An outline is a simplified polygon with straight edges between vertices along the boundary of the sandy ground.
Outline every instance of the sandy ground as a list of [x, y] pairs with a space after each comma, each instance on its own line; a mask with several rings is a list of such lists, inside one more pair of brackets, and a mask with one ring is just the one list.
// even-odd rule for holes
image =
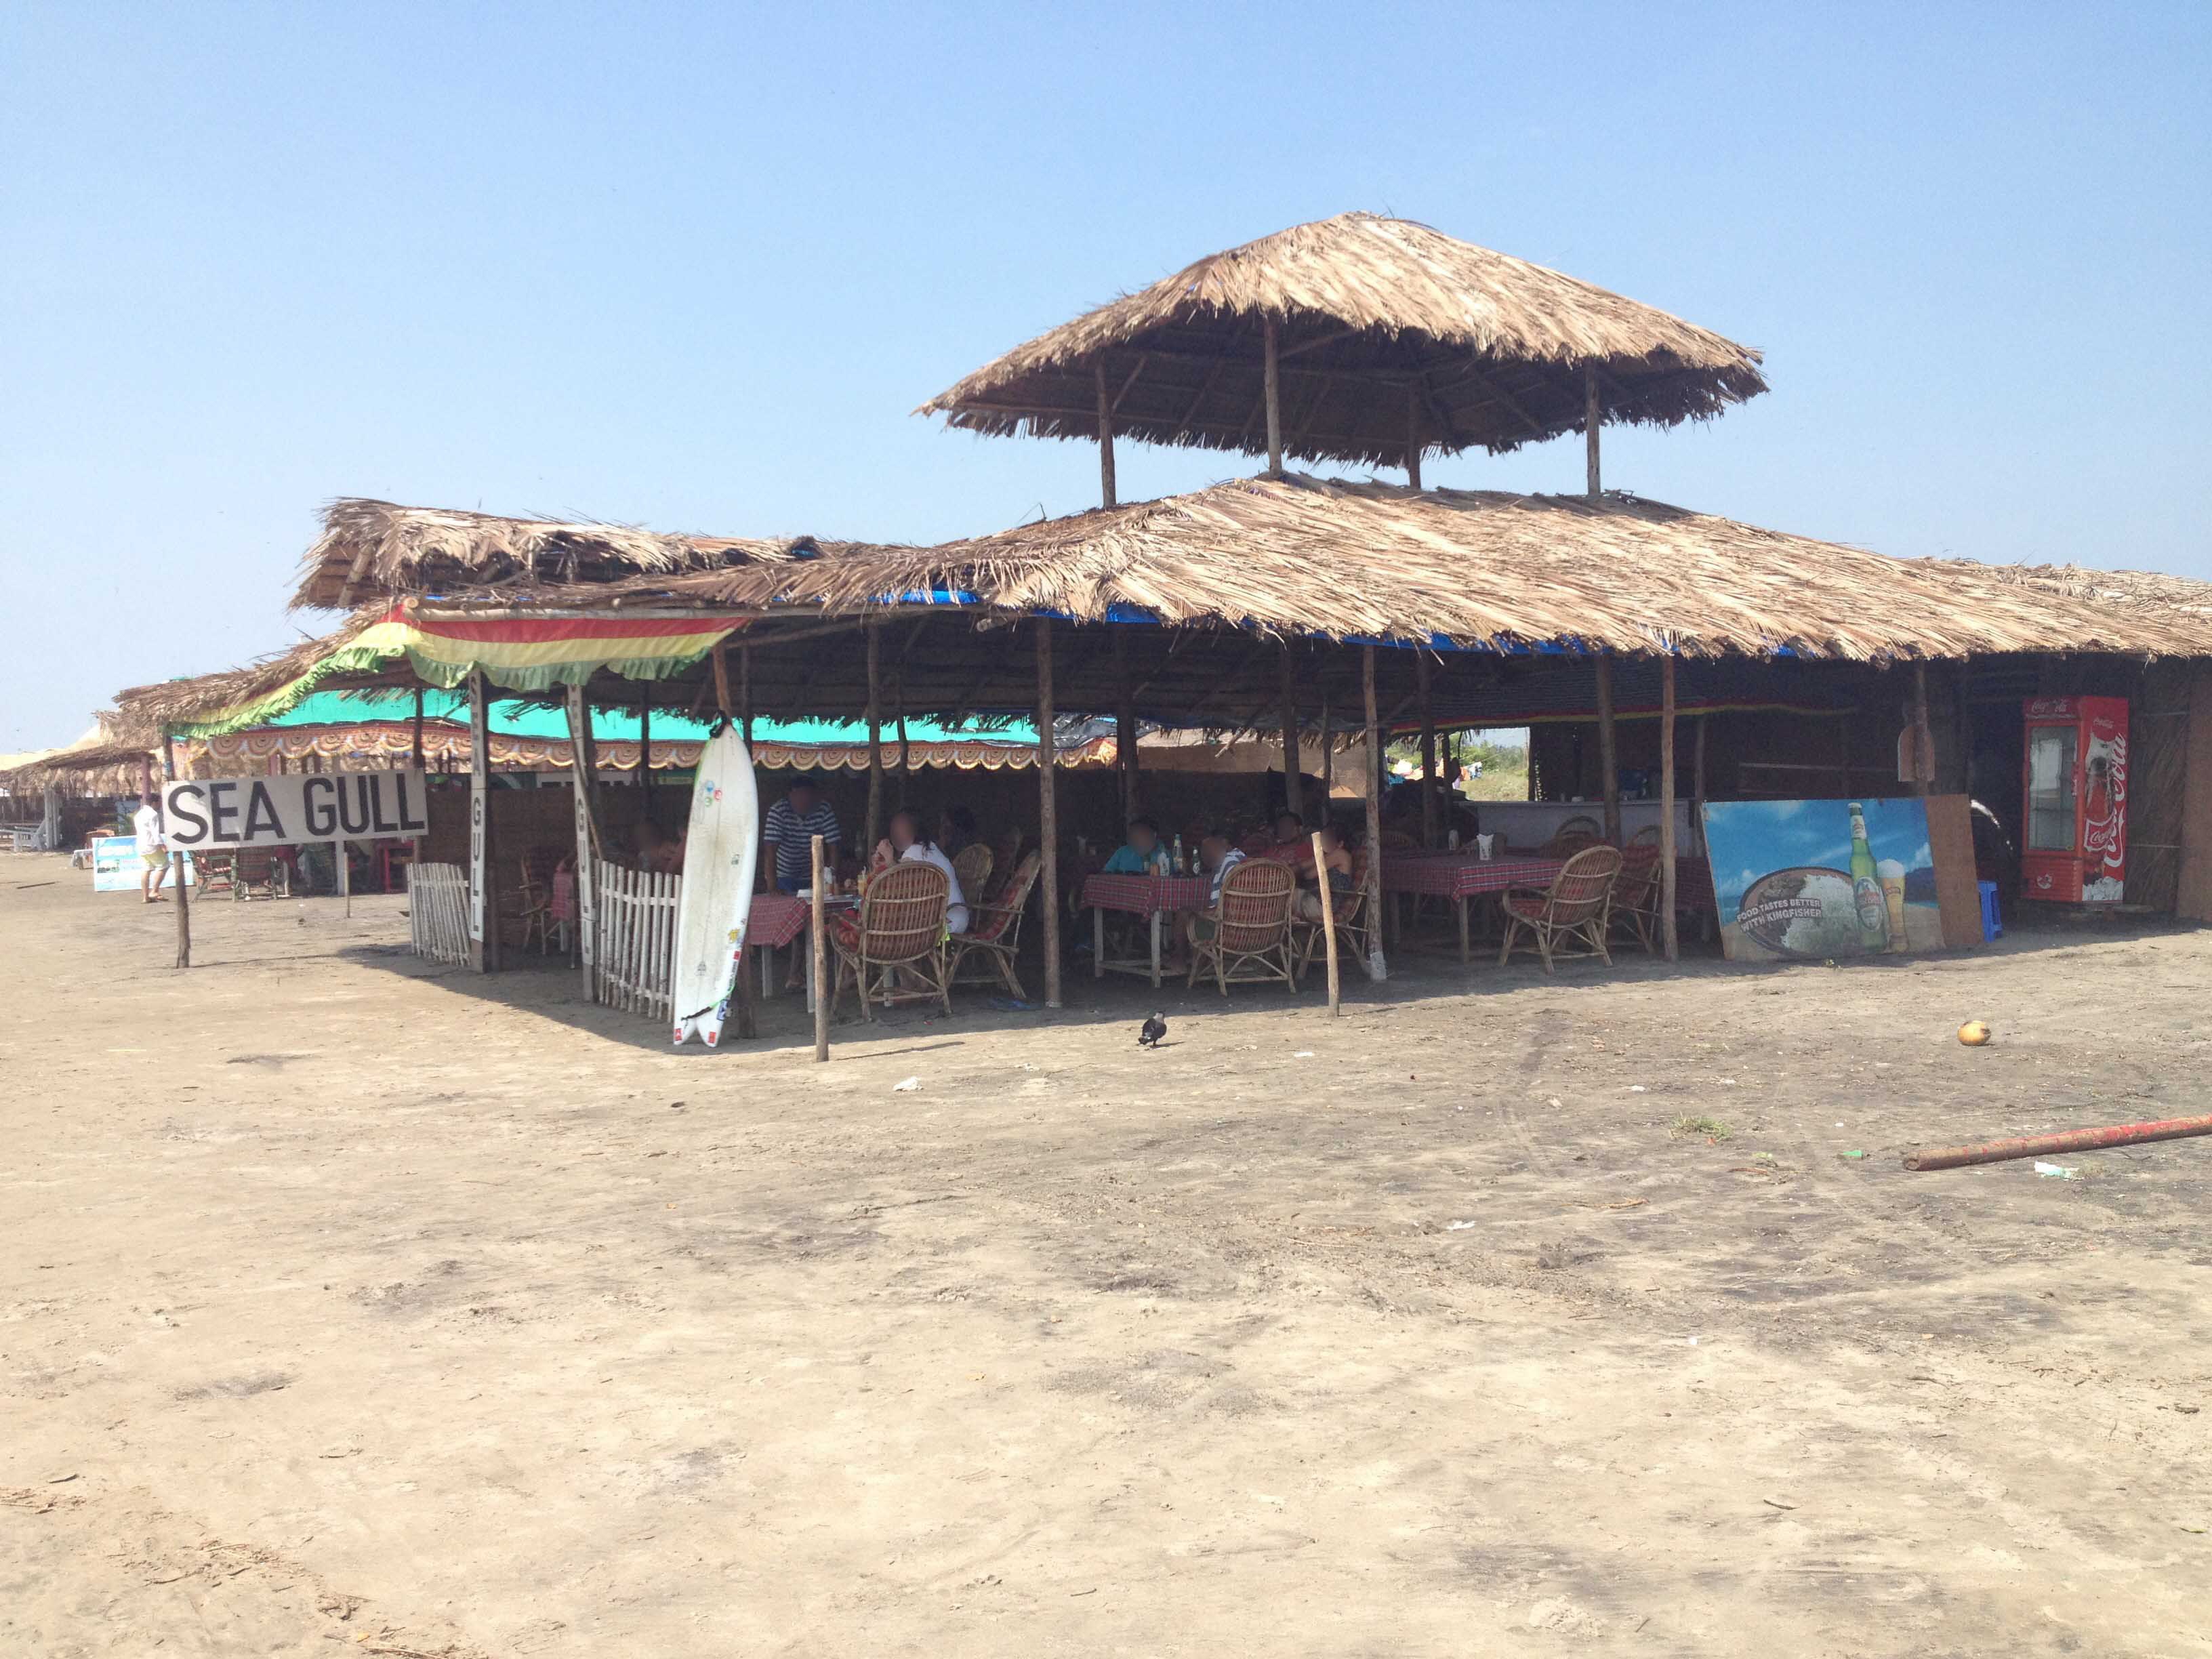
[[[2078, 1180], [2040, 1179], [2025, 1164], [1916, 1176], [1898, 1166], [1905, 1146], [2204, 1109], [2212, 933], [2044, 933], [1981, 956], [1820, 969], [1419, 969], [1353, 994], [1342, 1020], [1266, 990], [1170, 998], [1170, 1047], [1134, 1049], [1146, 988], [1070, 977], [1079, 1008], [842, 1029], [831, 1066], [813, 1066], [791, 1000], [750, 1051], [672, 1054], [653, 1026], [580, 1006], [566, 972], [480, 981], [408, 957], [397, 899], [197, 908], [200, 967], [170, 969], [172, 913], [91, 893], [53, 860], [15, 859], [0, 874], [7, 1126], [0, 1234], [0, 1653], [34, 1655], [732, 1655], [2201, 1654], [2212, 1652], [2212, 1140], [2066, 1158]], [[1952, 1040], [1970, 1015], [1997, 1028], [1984, 1051]]]

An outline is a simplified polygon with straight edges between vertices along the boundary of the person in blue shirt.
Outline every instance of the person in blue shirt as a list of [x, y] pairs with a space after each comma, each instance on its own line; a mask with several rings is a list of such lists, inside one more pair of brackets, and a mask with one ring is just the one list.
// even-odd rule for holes
[[1112, 854], [1103, 867], [1103, 873], [1139, 875], [1163, 873], [1168, 860], [1157, 823], [1150, 818], [1139, 817], [1128, 823], [1127, 842]]

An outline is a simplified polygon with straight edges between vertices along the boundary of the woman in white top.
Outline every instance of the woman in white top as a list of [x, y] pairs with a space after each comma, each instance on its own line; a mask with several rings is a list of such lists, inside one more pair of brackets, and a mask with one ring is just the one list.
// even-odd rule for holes
[[968, 932], [970, 918], [957, 874], [948, 856], [923, 834], [917, 813], [903, 809], [894, 813], [888, 823], [886, 838], [878, 844], [872, 861], [874, 869], [885, 869], [894, 861], [921, 861], [944, 871], [949, 884], [948, 931], [955, 935]]

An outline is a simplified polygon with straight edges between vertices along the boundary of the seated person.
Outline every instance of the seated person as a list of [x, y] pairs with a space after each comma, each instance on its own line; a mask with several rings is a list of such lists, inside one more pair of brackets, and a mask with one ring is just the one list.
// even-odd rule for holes
[[[1352, 857], [1340, 830], [1332, 823], [1321, 828], [1324, 861], [1330, 893], [1340, 896], [1352, 893]], [[1323, 914], [1317, 883], [1310, 887], [1303, 884], [1313, 880], [1310, 845], [1308, 868], [1293, 901], [1293, 915], [1300, 920], [1314, 922], [1322, 921]]]
[[947, 805], [940, 813], [935, 841], [938, 847], [949, 857], [956, 857], [978, 838], [977, 824], [973, 812], [963, 805]]
[[649, 817], [641, 822], [635, 833], [636, 850], [636, 868], [646, 872], [680, 873], [683, 870], [685, 848], [684, 837], [670, 838], [655, 820]]
[[1206, 835], [1200, 842], [1200, 870], [1209, 879], [1208, 905], [1205, 911], [1184, 911], [1178, 915], [1173, 935], [1177, 945], [1174, 963], [1163, 965], [1187, 966], [1181, 947], [1187, 938], [1193, 945], [1212, 937], [1218, 928], [1224, 882], [1230, 871], [1246, 860], [1247, 854], [1231, 844], [1226, 836], [1215, 830]]
[[786, 799], [773, 805], [766, 814], [762, 833], [763, 842], [774, 847], [773, 882], [777, 890], [792, 895], [811, 886], [811, 839], [816, 833], [823, 836], [825, 856], [835, 864], [842, 835], [834, 808], [822, 798], [814, 778], [803, 775], [793, 780]]
[[1273, 821], [1273, 843], [1263, 855], [1310, 873], [1313, 860], [1310, 828], [1300, 817], [1285, 810]]
[[1164, 874], [1170, 857], [1163, 846], [1158, 824], [1149, 817], [1140, 817], [1129, 821], [1127, 842], [1112, 854], [1103, 867], [1103, 874]]
[[929, 864], [945, 872], [950, 887], [946, 930], [952, 934], [966, 933], [969, 926], [969, 912], [950, 858], [922, 833], [919, 814], [908, 808], [894, 812], [887, 825], [887, 836], [877, 845], [870, 866], [872, 875], [887, 869], [895, 862], [915, 861]]

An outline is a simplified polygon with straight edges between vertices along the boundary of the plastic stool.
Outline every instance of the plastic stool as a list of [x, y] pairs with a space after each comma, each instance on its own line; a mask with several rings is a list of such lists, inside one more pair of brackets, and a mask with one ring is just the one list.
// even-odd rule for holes
[[2002, 936], [2003, 931], [1999, 906], [1997, 884], [1992, 881], [1978, 881], [1978, 884], [1980, 902], [1982, 931], [1984, 942], [1994, 940]]

